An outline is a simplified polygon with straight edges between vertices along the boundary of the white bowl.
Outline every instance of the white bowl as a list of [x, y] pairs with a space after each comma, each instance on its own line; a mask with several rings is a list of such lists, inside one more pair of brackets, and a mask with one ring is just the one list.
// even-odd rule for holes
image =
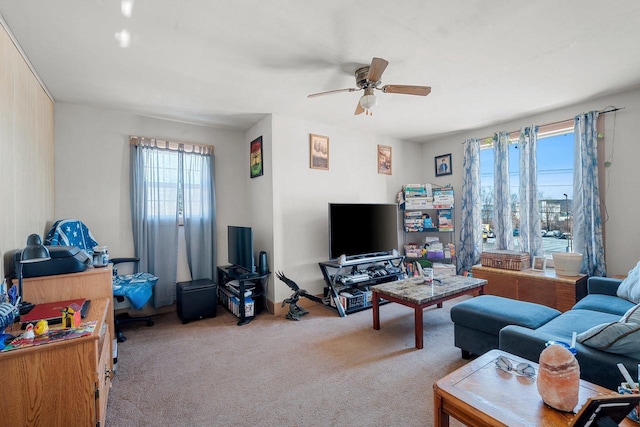
[[552, 255], [557, 275], [568, 276], [578, 276], [580, 272], [580, 269], [583, 257], [583, 254], [577, 253], [571, 253], [554, 252]]

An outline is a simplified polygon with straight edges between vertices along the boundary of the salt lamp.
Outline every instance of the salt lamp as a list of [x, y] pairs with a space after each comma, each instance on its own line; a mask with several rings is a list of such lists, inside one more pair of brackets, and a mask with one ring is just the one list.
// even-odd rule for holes
[[578, 403], [579, 393], [580, 367], [574, 356], [568, 349], [561, 345], [557, 344], [552, 344], [543, 350], [540, 356], [539, 363], [539, 369], [537, 379], [537, 385], [538, 391], [545, 404], [553, 408], [563, 411], [572, 411]]

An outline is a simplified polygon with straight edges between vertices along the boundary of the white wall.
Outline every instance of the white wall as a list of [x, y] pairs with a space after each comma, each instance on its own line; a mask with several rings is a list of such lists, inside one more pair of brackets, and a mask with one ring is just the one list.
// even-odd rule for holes
[[[282, 271], [310, 293], [321, 294], [325, 285], [317, 262], [328, 260], [328, 202], [395, 203], [397, 193], [405, 183], [419, 181], [422, 174], [421, 149], [419, 144], [383, 137], [301, 120], [274, 115], [273, 119], [272, 166], [264, 174], [273, 174], [273, 254], [271, 258], [272, 271]], [[329, 136], [329, 170], [318, 170], [309, 168], [309, 133]], [[392, 175], [377, 174], [377, 144], [392, 146]], [[281, 301], [291, 295], [291, 291], [283, 282], [275, 281], [274, 301]]]
[[86, 223], [100, 244], [108, 246], [111, 257], [134, 255], [130, 214], [129, 135], [135, 135], [186, 142], [213, 145], [216, 158], [216, 181], [218, 216], [218, 263], [226, 264], [226, 227], [221, 227], [248, 210], [248, 201], [244, 177], [248, 175], [248, 149], [245, 157], [243, 132], [218, 129], [144, 117], [107, 110], [62, 103], [55, 103], [55, 218], [77, 218]]
[[[459, 193], [462, 186], [462, 142], [467, 138], [492, 136], [495, 131], [513, 131], [531, 123], [544, 124], [572, 118], [579, 113], [595, 110], [602, 110], [609, 106], [624, 107], [624, 110], [604, 115], [604, 138], [600, 143], [605, 143], [605, 157], [598, 160], [602, 166], [605, 161], [611, 161], [611, 167], [603, 168], [605, 175], [605, 184], [601, 191], [608, 216], [605, 223], [605, 253], [608, 276], [628, 273], [640, 259], [640, 222], [636, 220], [640, 209], [640, 200], [637, 196], [640, 179], [640, 169], [637, 164], [640, 159], [640, 88], [633, 91], [591, 100], [575, 105], [547, 112], [494, 126], [471, 130], [425, 143], [423, 147], [424, 162], [431, 165], [427, 170], [428, 174], [424, 178], [425, 182], [451, 181], [457, 191], [456, 202], [460, 202]], [[435, 179], [433, 160], [434, 156], [452, 153], [453, 161], [453, 175], [443, 178]], [[460, 211], [456, 210], [456, 224], [460, 224]], [[458, 231], [455, 240], [459, 241]]]

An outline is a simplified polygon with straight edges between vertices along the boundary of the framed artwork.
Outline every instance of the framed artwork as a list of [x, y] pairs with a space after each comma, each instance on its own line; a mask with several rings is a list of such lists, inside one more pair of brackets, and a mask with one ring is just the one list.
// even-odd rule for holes
[[542, 256], [534, 256], [533, 259], [533, 269], [536, 270], [544, 270], [546, 266], [546, 258]]
[[310, 134], [310, 168], [314, 169], [329, 170], [329, 137], [314, 134]]
[[262, 135], [251, 142], [250, 147], [250, 178], [254, 178], [263, 175], [263, 163], [262, 140]]
[[435, 158], [435, 175], [437, 176], [452, 175], [452, 168], [451, 153], [443, 155], [437, 156]]
[[378, 145], [377, 159], [378, 165], [378, 173], [383, 174], [392, 175], [392, 147], [390, 146]]

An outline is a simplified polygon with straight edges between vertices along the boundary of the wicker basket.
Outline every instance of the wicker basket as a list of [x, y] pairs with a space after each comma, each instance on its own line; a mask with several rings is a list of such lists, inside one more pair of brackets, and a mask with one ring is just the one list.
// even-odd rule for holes
[[489, 251], [484, 251], [481, 255], [481, 264], [484, 266], [512, 270], [524, 270], [530, 268], [531, 266], [529, 253], [507, 250], [491, 250]]

